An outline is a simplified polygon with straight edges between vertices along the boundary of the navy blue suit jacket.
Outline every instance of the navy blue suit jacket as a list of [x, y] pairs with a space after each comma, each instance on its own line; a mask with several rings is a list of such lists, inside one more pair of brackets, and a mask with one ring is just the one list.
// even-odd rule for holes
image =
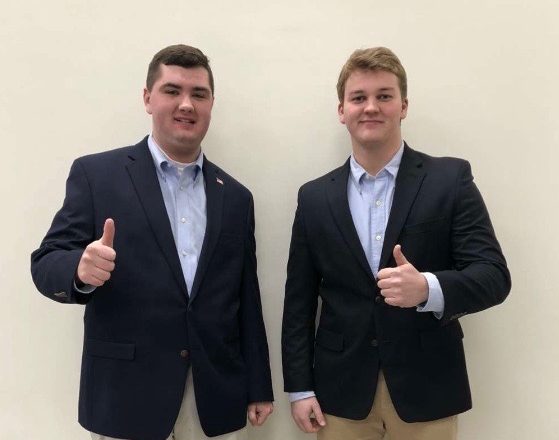
[[[283, 367], [286, 392], [314, 390], [324, 412], [349, 419], [363, 419], [370, 413], [375, 394], [379, 369], [383, 370], [392, 400], [399, 415], [406, 422], [430, 421], [463, 412], [472, 407], [462, 341], [463, 335], [458, 318], [503, 302], [510, 289], [510, 275], [481, 196], [474, 183], [469, 164], [463, 160], [452, 158], [436, 158], [414, 151], [406, 145], [397, 177], [393, 202], [386, 230], [379, 268], [396, 266], [392, 255], [395, 244], [401, 244], [404, 255], [420, 272], [433, 272], [440, 282], [445, 300], [444, 315], [440, 321], [430, 313], [418, 313], [415, 308], [391, 307], [384, 302], [362, 247], [352, 219], [347, 196], [349, 162], [320, 178], [306, 184], [300, 189], [291, 242], [283, 321]], [[315, 321], [319, 296], [322, 300], [320, 321], [315, 335]]]
[[[170, 433], [178, 414], [184, 391], [188, 368], [191, 367], [200, 422], [207, 435], [214, 436], [239, 429], [246, 424], [246, 409], [249, 402], [273, 400], [268, 352], [256, 270], [253, 200], [248, 190], [208, 160], [204, 160], [203, 172], [207, 198], [207, 227], [192, 292], [187, 291], [170, 225], [153, 162], [145, 139], [136, 145], [80, 158], [73, 163], [67, 182], [65, 199], [40, 247], [32, 255], [32, 275], [38, 290], [47, 297], [59, 302], [85, 304], [83, 353], [79, 402], [79, 422], [88, 430], [113, 437], [137, 440], [165, 439]], [[114, 244], [116, 255], [115, 269], [109, 281], [88, 296], [72, 289], [77, 266], [85, 247], [101, 236], [105, 218], [114, 218], [116, 230]]]

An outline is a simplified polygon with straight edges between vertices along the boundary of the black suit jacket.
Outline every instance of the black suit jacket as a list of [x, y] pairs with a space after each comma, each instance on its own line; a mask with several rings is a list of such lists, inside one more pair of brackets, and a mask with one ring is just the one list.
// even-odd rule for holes
[[[318, 179], [304, 185], [299, 192], [289, 257], [282, 333], [283, 363], [285, 390], [291, 392], [314, 390], [323, 410], [330, 414], [351, 419], [364, 419], [372, 408], [379, 368], [383, 370], [395, 408], [402, 419], [409, 422], [434, 420], [462, 412], [472, 407], [462, 344], [463, 333], [457, 318], [503, 302], [510, 289], [510, 276], [481, 196], [473, 182], [469, 164], [461, 159], [431, 157], [405, 147], [396, 182], [395, 192], [380, 261], [380, 268], [396, 266], [392, 254], [395, 244], [401, 244], [404, 255], [421, 272], [434, 272], [440, 282], [445, 300], [444, 316], [440, 321], [430, 313], [418, 313], [415, 308], [391, 307], [384, 302], [366, 258], [352, 219], [347, 196], [349, 161], [341, 167]], [[315, 320], [319, 296], [322, 300], [320, 319], [315, 335]]]
[[[32, 276], [39, 291], [56, 302], [85, 304], [84, 337], [79, 406], [79, 421], [88, 430], [113, 437], [150, 440], [163, 439], [169, 435], [177, 417], [185, 387], [188, 367], [191, 366], [200, 422], [207, 435], [214, 436], [239, 429], [246, 424], [246, 409], [249, 402], [273, 400], [267, 343], [262, 315], [256, 268], [252, 195], [247, 189], [205, 158], [203, 169], [207, 200], [207, 226], [192, 292], [187, 291], [170, 225], [153, 162], [145, 139], [136, 145], [80, 158], [74, 162], [67, 182], [66, 197], [39, 249], [32, 254]], [[114, 218], [116, 229], [114, 244], [117, 265], [109, 281], [89, 295], [81, 294], [72, 288], [78, 262], [85, 247], [101, 236], [105, 218]]]

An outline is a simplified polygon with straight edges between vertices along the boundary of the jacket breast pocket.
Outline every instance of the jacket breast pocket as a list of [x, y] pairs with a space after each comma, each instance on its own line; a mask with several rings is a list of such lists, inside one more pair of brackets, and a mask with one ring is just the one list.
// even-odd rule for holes
[[437, 218], [429, 219], [424, 221], [418, 222], [411, 224], [405, 225], [402, 230], [402, 235], [410, 235], [426, 233], [441, 231], [447, 221], [446, 217], [439, 217]]
[[135, 344], [131, 343], [120, 343], [90, 339], [87, 339], [85, 345], [85, 353], [87, 356], [122, 360], [133, 360], [135, 356]]

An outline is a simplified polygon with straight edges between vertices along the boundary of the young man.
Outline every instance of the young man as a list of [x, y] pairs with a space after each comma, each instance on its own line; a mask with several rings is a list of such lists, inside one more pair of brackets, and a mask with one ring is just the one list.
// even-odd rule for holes
[[199, 50], [182, 44], [161, 49], [149, 64], [144, 99], [146, 111], [153, 117], [152, 133], [136, 145], [80, 158], [73, 163], [67, 183], [65, 201], [40, 247], [32, 255], [32, 273], [35, 284], [42, 294], [58, 302], [85, 304], [84, 337], [79, 405], [79, 423], [91, 432], [93, 439], [180, 440], [218, 436], [224, 439], [246, 438], [245, 427], [247, 416], [253, 425], [261, 425], [272, 411], [272, 391], [268, 352], [256, 270], [253, 200], [249, 191], [205, 157], [200, 146], [209, 126], [214, 97], [214, 81], [207, 57]]
[[[382, 439], [387, 432], [392, 440], [448, 440], [456, 438], [456, 414], [472, 408], [462, 342], [463, 333], [457, 318], [502, 303], [510, 289], [510, 276], [481, 196], [474, 183], [468, 162], [452, 158], [435, 158], [411, 149], [402, 139], [400, 126], [408, 111], [406, 73], [399, 60], [389, 49], [380, 47], [355, 51], [343, 67], [338, 81], [339, 119], [349, 130], [353, 154], [343, 166], [303, 186], [299, 191], [288, 264], [282, 338], [285, 391], [290, 392], [294, 420], [304, 432], [317, 432], [320, 440]], [[315, 334], [318, 297], [322, 300], [320, 320]]]

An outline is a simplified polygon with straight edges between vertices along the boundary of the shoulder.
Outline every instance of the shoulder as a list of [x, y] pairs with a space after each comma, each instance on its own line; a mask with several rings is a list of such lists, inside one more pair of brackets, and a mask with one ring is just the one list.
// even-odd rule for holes
[[349, 162], [347, 161], [341, 166], [336, 168], [325, 174], [302, 185], [299, 190], [299, 198], [313, 197], [324, 193], [324, 189], [328, 187], [333, 182], [341, 180], [346, 184], [349, 174]]
[[205, 179], [214, 179], [218, 184], [223, 185], [226, 190], [231, 194], [235, 194], [244, 198], [252, 199], [252, 195], [249, 189], [228, 173], [219, 166], [204, 157], [204, 164], [203, 166]]
[[406, 145], [406, 148], [402, 160], [402, 164], [406, 161], [414, 161], [429, 174], [433, 175], [438, 175], [444, 178], [455, 178], [460, 175], [471, 173], [471, 167], [469, 162], [465, 159], [454, 157], [440, 157], [434, 156], [412, 149]]
[[143, 139], [143, 140], [136, 144], [123, 147], [114, 148], [80, 157], [75, 160], [75, 163], [87, 168], [92, 167], [106, 167], [118, 164], [122, 164], [123, 161], [127, 161], [141, 153], [145, 154], [148, 150], [147, 143], [147, 137]]

